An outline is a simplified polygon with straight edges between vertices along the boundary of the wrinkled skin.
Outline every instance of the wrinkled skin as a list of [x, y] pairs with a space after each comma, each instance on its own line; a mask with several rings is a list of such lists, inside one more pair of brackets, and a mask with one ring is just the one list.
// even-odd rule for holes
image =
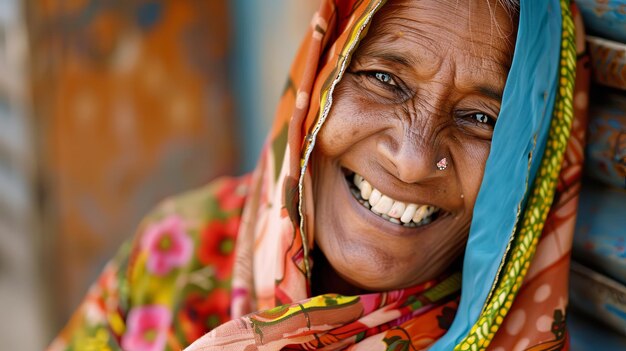
[[[353, 56], [349, 69], [334, 91], [334, 101], [328, 118], [319, 134], [313, 156], [313, 176], [315, 199], [315, 221], [316, 259], [313, 274], [314, 292], [358, 293], [369, 290], [390, 290], [418, 284], [443, 274], [463, 255], [473, 211], [489, 151], [493, 128], [500, 109], [501, 97], [512, 58], [517, 20], [500, 5], [478, 1], [391, 1], [374, 18], [368, 33]], [[424, 227], [408, 228], [384, 220], [360, 205], [350, 192], [344, 172], [357, 172], [384, 194], [401, 201], [435, 206], [443, 210], [441, 217]], [[438, 170], [435, 163], [445, 157], [449, 164], [446, 170]]]

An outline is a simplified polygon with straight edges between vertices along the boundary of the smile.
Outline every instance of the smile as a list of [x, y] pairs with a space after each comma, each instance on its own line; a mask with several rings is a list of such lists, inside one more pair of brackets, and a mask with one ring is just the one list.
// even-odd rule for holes
[[355, 173], [347, 177], [347, 180], [352, 194], [360, 204], [378, 216], [390, 222], [407, 227], [419, 227], [428, 224], [437, 219], [441, 211], [438, 207], [423, 204], [409, 203], [396, 200], [376, 189], [366, 180], [360, 175]]

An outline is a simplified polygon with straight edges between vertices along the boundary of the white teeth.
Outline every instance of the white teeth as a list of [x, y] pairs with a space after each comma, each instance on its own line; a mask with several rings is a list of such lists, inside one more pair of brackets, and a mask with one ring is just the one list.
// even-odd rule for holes
[[407, 205], [405, 210], [402, 216], [401, 215], [401, 220], [404, 224], [409, 223], [412, 219], [416, 211], [418, 206], [415, 204], [410, 204], [408, 205]]
[[371, 206], [375, 206], [379, 201], [381, 199], [382, 195], [380, 191], [376, 189], [374, 189], [371, 193], [369, 200], [369, 202]]
[[361, 196], [364, 200], [368, 200], [372, 191], [372, 186], [366, 181], [362, 181], [360, 189], [361, 189]]
[[384, 195], [380, 198], [380, 199], [372, 209], [372, 210], [376, 211], [380, 213], [384, 213], [386, 214], [391, 208], [394, 202], [394, 200]]
[[416, 223], [418, 223], [420, 222], [427, 216], [428, 206], [423, 205], [418, 208], [415, 213], [412, 220]]
[[361, 188], [361, 184], [363, 180], [363, 177], [355, 173], [354, 176], [354, 183], [359, 189]]
[[397, 201], [395, 202], [394, 202], [391, 208], [387, 213], [389, 216], [397, 219], [401, 217], [405, 210], [406, 205], [403, 202]]
[[356, 187], [350, 188], [353, 194], [363, 206], [369, 209], [374, 213], [393, 223], [409, 227], [415, 227], [427, 224], [432, 221], [431, 215], [440, 209], [433, 206], [407, 203], [395, 200], [383, 194], [377, 189], [373, 188], [371, 184], [360, 175], [354, 173], [353, 183]]

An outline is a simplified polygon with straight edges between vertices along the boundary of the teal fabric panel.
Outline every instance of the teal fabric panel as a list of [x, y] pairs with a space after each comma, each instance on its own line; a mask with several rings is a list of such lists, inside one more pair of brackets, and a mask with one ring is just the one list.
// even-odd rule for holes
[[[463, 283], [460, 306], [455, 319], [447, 334], [434, 344], [430, 350], [451, 350], [466, 335], [477, 320], [488, 294], [515, 227], [518, 213], [525, 203], [543, 153], [555, 98], [560, 47], [561, 25], [560, 5], [558, 0], [521, 0], [519, 26], [513, 62], [506, 84], [501, 111], [495, 130], [483, 180], [475, 206], [463, 267]], [[528, 163], [531, 153], [533, 162]]]
[[581, 189], [578, 214], [573, 244], [573, 258], [626, 285], [626, 190], [609, 186], [586, 178]]

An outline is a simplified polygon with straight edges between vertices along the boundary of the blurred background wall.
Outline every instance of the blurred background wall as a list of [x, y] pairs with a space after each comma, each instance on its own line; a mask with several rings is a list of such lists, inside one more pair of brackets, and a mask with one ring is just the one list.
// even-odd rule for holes
[[36, 203], [37, 183], [37, 168], [35, 157], [37, 150], [33, 133], [32, 104], [30, 103], [29, 60], [27, 29], [23, 18], [24, 4], [16, 0], [1, 0], [0, 5], [0, 243], [0, 332], [3, 348], [31, 350], [40, 349], [44, 334], [43, 312], [45, 307], [40, 279], [38, 247], [42, 235], [38, 230], [38, 222], [41, 217]]
[[239, 0], [221, 1], [187, 0], [0, 0], [0, 177], [0, 326], [0, 338], [7, 349], [41, 350], [61, 328], [80, 301], [90, 283], [123, 240], [130, 238], [139, 219], [163, 197], [198, 186], [222, 174], [241, 174], [254, 166], [290, 63], [319, 1], [269, 0]]

